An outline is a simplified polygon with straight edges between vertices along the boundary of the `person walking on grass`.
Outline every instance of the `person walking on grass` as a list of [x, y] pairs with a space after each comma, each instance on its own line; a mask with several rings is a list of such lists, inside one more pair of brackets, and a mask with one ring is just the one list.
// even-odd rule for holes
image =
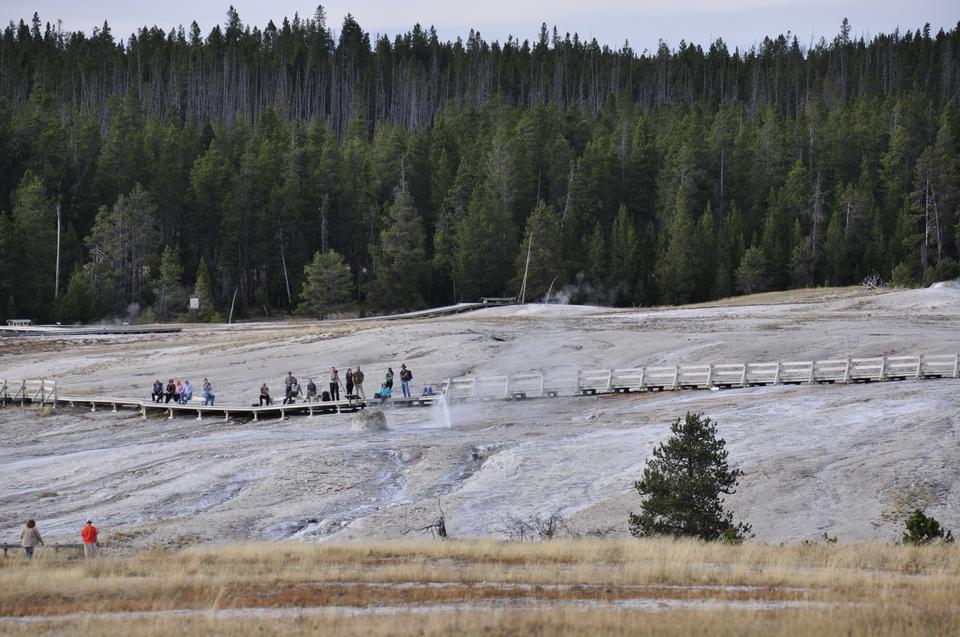
[[86, 524], [81, 531], [81, 537], [83, 542], [84, 556], [87, 558], [93, 558], [97, 556], [99, 552], [98, 537], [98, 530], [93, 524], [91, 519], [87, 519]]
[[361, 398], [365, 398], [363, 387], [364, 374], [358, 365], [353, 374], [353, 379], [355, 391], [356, 395]]
[[402, 364], [400, 374], [401, 385], [402, 393], [404, 398], [411, 398], [410, 383], [413, 378], [412, 372], [408, 369], [405, 364]]
[[35, 547], [45, 545], [34, 520], [28, 519], [24, 528], [21, 533], [21, 546], [24, 550], [27, 558], [32, 559]]
[[332, 401], [339, 401], [340, 397], [339, 387], [340, 385], [339, 373], [335, 367], [331, 367], [330, 378], [330, 396]]

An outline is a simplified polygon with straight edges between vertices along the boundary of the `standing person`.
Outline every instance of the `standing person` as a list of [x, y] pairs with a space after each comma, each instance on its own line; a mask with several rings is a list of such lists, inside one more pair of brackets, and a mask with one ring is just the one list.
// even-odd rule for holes
[[169, 379], [165, 389], [165, 403], [169, 403], [171, 400], [175, 400], [176, 396], [176, 388], [173, 379]]
[[392, 367], [388, 367], [388, 369], [385, 375], [385, 382], [386, 386], [392, 390], [393, 386], [394, 373]]
[[339, 401], [340, 397], [339, 388], [340, 383], [338, 371], [335, 367], [331, 367], [330, 378], [330, 395], [332, 401]]
[[271, 399], [268, 387], [265, 382], [260, 386], [259, 395], [259, 400], [260, 406], [268, 405], [267, 406], [272, 405], [272, 399]]
[[297, 379], [288, 370], [288, 375], [285, 381], [285, 397], [282, 404], [287, 404], [293, 402], [293, 396], [292, 394], [294, 385], [297, 385]]
[[347, 398], [353, 395], [354, 387], [354, 381], [353, 372], [351, 368], [346, 371], [345, 380], [346, 392]]
[[32, 559], [35, 547], [45, 545], [34, 520], [28, 519], [24, 528], [21, 533], [21, 545], [28, 559]]
[[214, 406], [215, 395], [213, 391], [212, 385], [207, 378], [203, 379], [202, 389], [203, 405], [207, 405]]
[[363, 387], [364, 375], [359, 366], [358, 365], [353, 375], [353, 379], [356, 393], [360, 398], [365, 398]]
[[160, 403], [164, 396], [164, 386], [162, 382], [157, 378], [153, 384], [151, 398], [154, 403]]
[[93, 558], [97, 556], [99, 552], [99, 547], [97, 542], [98, 538], [98, 530], [93, 524], [91, 519], [87, 519], [86, 524], [81, 531], [81, 537], [83, 542], [84, 554], [85, 558]]
[[400, 374], [402, 393], [404, 398], [411, 398], [410, 387], [410, 383], [413, 378], [412, 372], [408, 370], [405, 364], [402, 364]]

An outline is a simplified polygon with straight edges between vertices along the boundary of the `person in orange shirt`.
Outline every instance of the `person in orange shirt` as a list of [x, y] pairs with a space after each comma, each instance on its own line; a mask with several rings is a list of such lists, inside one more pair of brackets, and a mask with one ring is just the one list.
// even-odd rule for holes
[[86, 524], [81, 531], [81, 535], [83, 543], [84, 553], [85, 557], [90, 558], [96, 557], [98, 555], [99, 549], [97, 541], [98, 537], [98, 530], [93, 524], [91, 519], [87, 519]]

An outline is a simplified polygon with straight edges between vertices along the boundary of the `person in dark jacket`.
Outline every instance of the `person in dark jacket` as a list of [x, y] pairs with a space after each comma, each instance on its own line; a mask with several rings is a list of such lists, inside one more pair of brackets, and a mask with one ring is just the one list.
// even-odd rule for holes
[[348, 368], [345, 375], [345, 381], [346, 393], [347, 397], [353, 396], [354, 390], [354, 378], [352, 369]]
[[408, 369], [405, 364], [402, 364], [400, 374], [401, 385], [402, 393], [404, 398], [411, 398], [410, 383], [413, 378], [412, 372]]
[[164, 386], [162, 382], [157, 378], [153, 384], [151, 398], [154, 403], [159, 403], [163, 400], [164, 394]]
[[330, 395], [332, 401], [339, 401], [340, 397], [339, 387], [340, 385], [340, 381], [338, 372], [336, 368], [332, 366], [330, 374]]
[[165, 397], [165, 403], [169, 403], [171, 400], [178, 401], [179, 397], [176, 390], [176, 386], [172, 377], [168, 382], [166, 386], [164, 395]]

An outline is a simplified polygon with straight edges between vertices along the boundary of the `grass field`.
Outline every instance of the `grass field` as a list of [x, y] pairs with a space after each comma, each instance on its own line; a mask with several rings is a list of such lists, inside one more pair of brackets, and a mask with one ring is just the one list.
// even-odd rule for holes
[[960, 625], [960, 549], [953, 546], [912, 547], [875, 544], [787, 546], [757, 545], [731, 546], [667, 540], [590, 540], [519, 543], [414, 540], [351, 544], [250, 544], [192, 548], [177, 552], [149, 552], [127, 558], [104, 558], [90, 562], [63, 559], [41, 551], [32, 563], [18, 557], [0, 561], [0, 633], [15, 635], [82, 633], [86, 635], [273, 635], [330, 633], [384, 635], [504, 635], [708, 634], [713, 635], [955, 635]]

